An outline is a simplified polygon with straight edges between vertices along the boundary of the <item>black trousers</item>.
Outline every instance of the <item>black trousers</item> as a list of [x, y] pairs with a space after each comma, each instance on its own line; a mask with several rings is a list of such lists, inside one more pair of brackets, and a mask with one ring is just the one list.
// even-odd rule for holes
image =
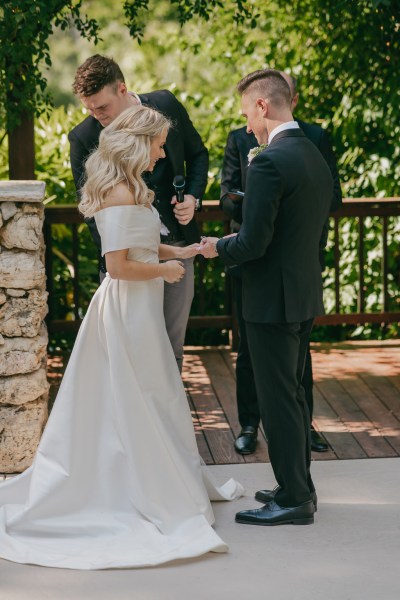
[[257, 428], [260, 421], [260, 414], [256, 390], [247, 337], [246, 324], [243, 318], [242, 307], [242, 279], [238, 277], [232, 277], [234, 287], [239, 334], [239, 338], [238, 351], [236, 365], [236, 395], [239, 421], [242, 427], [251, 426]]
[[[246, 324], [243, 318], [242, 305], [242, 277], [232, 276], [234, 290], [239, 333], [239, 341], [236, 368], [236, 394], [238, 414], [239, 421], [242, 427], [251, 426], [257, 428], [260, 421], [260, 413], [257, 396], [247, 337]], [[306, 399], [311, 421], [313, 413], [313, 385], [312, 362], [309, 343], [308, 343], [303, 377], [302, 382], [305, 392]]]
[[277, 483], [281, 488], [274, 497], [280, 506], [296, 506], [311, 499], [310, 493], [315, 490], [310, 473], [311, 454], [310, 443], [310, 419], [302, 381], [308, 342], [313, 319], [300, 323], [246, 323], [247, 334], [262, 422], [268, 441], [268, 446], [271, 463]]

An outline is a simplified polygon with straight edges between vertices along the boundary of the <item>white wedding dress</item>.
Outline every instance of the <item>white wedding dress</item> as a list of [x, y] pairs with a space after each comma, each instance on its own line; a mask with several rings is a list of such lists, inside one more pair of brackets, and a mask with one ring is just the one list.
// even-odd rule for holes
[[[165, 327], [163, 312], [163, 278], [146, 281], [128, 281], [114, 280], [107, 276], [95, 294], [82, 324], [54, 406], [32, 466], [23, 473], [0, 484], [0, 557], [17, 562], [77, 569], [95, 569], [149, 566], [177, 559], [199, 556], [210, 551], [225, 552], [228, 548], [212, 528], [214, 520], [210, 500], [231, 500], [243, 494], [242, 486], [232, 479], [218, 488], [211, 480], [209, 471], [199, 457], [188, 403]], [[110, 207], [99, 211], [95, 216], [104, 252], [128, 248], [130, 260], [157, 263], [160, 223], [157, 211], [143, 206], [130, 205]]]

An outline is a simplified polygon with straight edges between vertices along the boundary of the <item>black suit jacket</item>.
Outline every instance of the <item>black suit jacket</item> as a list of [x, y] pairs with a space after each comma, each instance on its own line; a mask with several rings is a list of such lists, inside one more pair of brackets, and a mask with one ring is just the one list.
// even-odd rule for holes
[[316, 147], [299, 128], [278, 133], [267, 148], [253, 159], [248, 169], [245, 197], [243, 203], [243, 223], [236, 237], [219, 240], [217, 247], [218, 253], [228, 266], [241, 264], [243, 277], [243, 315], [246, 321], [264, 323], [302, 322], [323, 313], [322, 280], [319, 259], [319, 246], [322, 229], [328, 216], [333, 190], [333, 181], [328, 165]]
[[[250, 150], [259, 145], [253, 133], [248, 134], [245, 127], [229, 132], [225, 151], [221, 179], [221, 205], [223, 209], [232, 219], [232, 231], [238, 232], [243, 219], [242, 212], [242, 201], [234, 202], [228, 196], [228, 191], [236, 189], [245, 191], [248, 165], [248, 154]], [[342, 206], [342, 195], [336, 160], [328, 132], [319, 126], [296, 120], [306, 136], [318, 148], [328, 165], [332, 175], [334, 184], [330, 207], [330, 212], [334, 212]], [[321, 270], [325, 268], [324, 251], [328, 237], [329, 222], [326, 221], [321, 238], [320, 254]]]
[[[156, 206], [164, 223], [176, 238], [192, 243], [199, 240], [198, 228], [194, 218], [187, 226], [181, 226], [176, 219], [170, 202], [175, 192], [172, 183], [175, 175], [185, 175], [185, 193], [191, 194], [196, 198], [202, 199], [206, 187], [208, 174], [208, 152], [192, 123], [186, 110], [169, 90], [161, 90], [145, 94], [139, 94], [142, 104], [155, 109], [164, 114], [173, 122], [173, 126], [169, 131], [165, 145], [166, 159], [157, 162], [153, 172], [146, 177], [149, 186], [156, 192]], [[75, 183], [78, 193], [84, 183], [85, 175], [84, 165], [88, 157], [97, 147], [100, 134], [103, 128], [97, 119], [89, 116], [69, 133], [71, 166]], [[88, 224], [97, 247], [101, 249], [100, 237], [93, 219], [87, 219]]]

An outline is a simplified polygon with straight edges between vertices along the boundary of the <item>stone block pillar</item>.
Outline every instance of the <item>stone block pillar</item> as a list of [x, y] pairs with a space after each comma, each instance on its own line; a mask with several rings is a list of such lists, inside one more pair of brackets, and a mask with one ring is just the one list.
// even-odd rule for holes
[[44, 213], [43, 201], [46, 184], [38, 181], [0, 181], [0, 473], [18, 473], [30, 466], [47, 419], [48, 385], [46, 374], [47, 344], [47, 331], [43, 320], [47, 312], [47, 296], [45, 281], [43, 225]]

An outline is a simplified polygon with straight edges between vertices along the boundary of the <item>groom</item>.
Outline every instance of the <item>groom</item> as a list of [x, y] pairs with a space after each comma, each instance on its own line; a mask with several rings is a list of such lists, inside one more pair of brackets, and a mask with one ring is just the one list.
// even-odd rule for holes
[[271, 463], [278, 486], [273, 490], [260, 490], [255, 496], [266, 504], [262, 508], [240, 512], [236, 516], [236, 522], [258, 525], [295, 524], [313, 524], [317, 499], [310, 471], [310, 420], [301, 383], [308, 341], [314, 317], [323, 313], [322, 284], [319, 256], [319, 243], [329, 211], [333, 188], [330, 170], [318, 149], [306, 137], [294, 120], [291, 111], [291, 94], [287, 83], [279, 72], [271, 69], [263, 69], [248, 75], [238, 83], [243, 115], [247, 120], [247, 131], [254, 133], [259, 144], [270, 144], [252, 160], [247, 173], [246, 192], [243, 204], [243, 223], [238, 234], [224, 239], [207, 238], [202, 241], [202, 253], [207, 257], [219, 255], [227, 266], [242, 265], [243, 281], [243, 309], [261, 416], [267, 438]]

